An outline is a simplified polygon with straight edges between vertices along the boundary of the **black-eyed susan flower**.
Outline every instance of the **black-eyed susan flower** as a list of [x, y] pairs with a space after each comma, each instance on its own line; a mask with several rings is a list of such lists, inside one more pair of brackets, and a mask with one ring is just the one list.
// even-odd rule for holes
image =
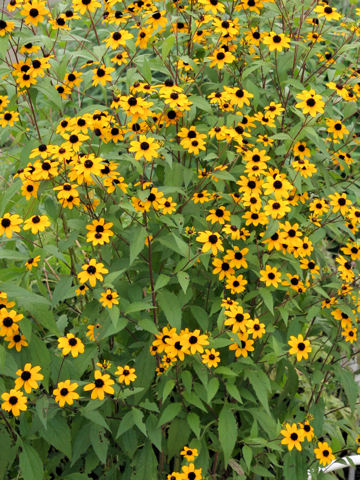
[[8, 239], [12, 238], [13, 233], [18, 233], [22, 229], [18, 226], [23, 223], [23, 221], [18, 214], [14, 214], [6, 213], [0, 219], [0, 235], [6, 234], [5, 235]]
[[288, 37], [283, 33], [277, 33], [272, 31], [263, 37], [262, 41], [268, 48], [270, 52], [275, 51], [281, 52], [284, 48], [289, 48], [290, 46], [290, 38]]
[[[241, 356], [245, 358], [248, 357], [249, 352], [254, 351], [254, 346], [253, 348], [254, 341], [250, 339], [249, 340], [248, 333], [246, 332], [239, 332], [238, 334], [237, 332], [237, 337], [236, 342], [232, 344], [229, 346], [229, 350], [234, 351], [235, 351], [235, 357], [237, 358]], [[232, 340], [234, 340], [233, 337]]]
[[345, 135], [349, 134], [349, 130], [342, 123], [340, 120], [336, 120], [329, 118], [327, 118], [326, 120], [327, 128], [328, 126], [327, 131], [332, 134], [334, 139], [343, 139], [344, 135]]
[[240, 330], [240, 332], [246, 332], [247, 328], [247, 323], [250, 319], [249, 313], [243, 311], [243, 307], [236, 303], [231, 305], [226, 309], [225, 314], [227, 318], [224, 322], [224, 325], [232, 327], [232, 331], [235, 333]]
[[96, 11], [96, 9], [100, 8], [101, 7], [101, 3], [97, 0], [73, 0], [73, 5], [74, 11], [79, 13], [82, 15], [86, 14], [87, 10], [88, 11], [92, 13]]
[[341, 333], [342, 336], [344, 337], [345, 341], [351, 343], [351, 344], [357, 341], [357, 328], [353, 327], [355, 328], [346, 327]]
[[101, 262], [97, 263], [96, 259], [90, 259], [89, 262], [83, 265], [82, 268], [83, 271], [76, 276], [79, 278], [80, 283], [84, 283], [88, 281], [92, 287], [96, 287], [95, 286], [98, 279], [101, 283], [103, 280], [103, 274], [108, 274], [108, 269], [103, 266], [105, 265]]
[[207, 190], [203, 190], [203, 191], [197, 193], [197, 192], [194, 193], [192, 199], [195, 204], [199, 203], [202, 204], [210, 201], [210, 195], [208, 191]]
[[264, 270], [260, 270], [260, 281], [264, 282], [267, 287], [272, 286], [276, 288], [278, 288], [278, 286], [281, 281], [281, 272], [278, 271], [277, 267], [271, 267], [270, 265], [266, 265]]
[[88, 286], [86, 285], [80, 285], [75, 291], [76, 295], [78, 296], [82, 295], [80, 296], [85, 296], [87, 289], [88, 291]]
[[121, 385], [123, 383], [128, 386], [129, 385], [136, 380], [137, 376], [135, 373], [135, 368], [132, 368], [127, 365], [123, 366], [125, 367], [119, 366], [118, 366], [116, 372], [115, 370], [115, 375], [119, 376], [118, 377], [118, 381]]
[[185, 480], [202, 480], [202, 468], [196, 469], [194, 464], [190, 463], [189, 465], [182, 466], [182, 478]]
[[1, 19], [0, 24], [0, 36], [2, 37], [6, 35], [8, 33], [12, 32], [14, 28], [14, 23], [10, 21], [7, 21], [3, 19]]
[[37, 267], [41, 257], [39, 256], [41, 255], [38, 255], [34, 257], [30, 257], [25, 263], [26, 269], [28, 270], [32, 270], [32, 268]]
[[333, 455], [332, 450], [328, 443], [326, 442], [322, 442], [318, 441], [317, 448], [314, 449], [314, 452], [321, 465], [325, 466], [329, 464], [334, 460], [335, 460], [335, 456]]
[[245, 290], [245, 286], [248, 282], [241, 273], [240, 275], [236, 276], [229, 277], [226, 282], [225, 288], [230, 290], [232, 294], [235, 294], [243, 292]]
[[69, 406], [73, 404], [75, 400], [79, 398], [79, 394], [74, 391], [78, 388], [78, 384], [76, 382], [72, 383], [69, 379], [62, 382], [59, 382], [56, 389], [53, 390], [53, 395], [55, 396], [55, 400], [59, 405], [60, 407], [64, 407], [66, 402]]
[[320, 18], [324, 17], [325, 19], [329, 21], [334, 20], [339, 20], [341, 17], [341, 13], [337, 12], [336, 8], [329, 5], [328, 2], [322, 2], [314, 8], [314, 12], [316, 12]]
[[306, 142], [303, 141], [299, 142], [296, 142], [293, 148], [293, 152], [295, 156], [301, 158], [299, 159], [303, 159], [306, 157], [310, 158], [311, 154], [310, 150], [307, 146]]
[[191, 448], [187, 446], [184, 446], [182, 451], [179, 453], [189, 462], [194, 461], [195, 459], [198, 455], [198, 450], [195, 448]]
[[92, 85], [95, 86], [99, 85], [106, 86], [107, 83], [112, 81], [112, 78], [111, 73], [115, 71], [115, 67], [106, 67], [105, 65], [101, 65], [94, 69], [93, 70]]
[[333, 194], [329, 194], [330, 204], [332, 207], [334, 213], [339, 212], [340, 212], [342, 216], [346, 214], [348, 210], [350, 205], [352, 205], [352, 204], [351, 200], [347, 198], [347, 194], [345, 193], [341, 194], [337, 192]]
[[21, 351], [22, 347], [26, 347], [28, 346], [28, 342], [26, 341], [26, 337], [22, 334], [18, 332], [16, 333], [11, 334], [13, 335], [7, 336], [5, 337], [5, 341], [9, 342], [8, 343], [8, 348], [11, 349], [15, 347], [16, 351], [19, 352]]
[[6, 392], [1, 395], [1, 398], [5, 401], [1, 404], [1, 408], [6, 411], [12, 413], [15, 417], [19, 416], [21, 411], [27, 411], [27, 399], [21, 391], [15, 389], [11, 389], [10, 392]]
[[297, 361], [301, 361], [303, 359], [307, 359], [309, 354], [312, 350], [312, 348], [310, 345], [310, 341], [306, 339], [303, 338], [302, 334], [300, 334], [296, 337], [294, 336], [290, 336], [290, 340], [288, 342], [291, 348], [289, 350], [289, 354], [292, 355], [296, 355], [296, 357]]
[[51, 223], [47, 215], [34, 215], [33, 216], [26, 220], [25, 220], [23, 228], [25, 230], [31, 230], [32, 234], [37, 234], [38, 232], [42, 232], [48, 227], [52, 224]]
[[120, 46], [125, 47], [126, 45], [126, 41], [131, 39], [134, 36], [129, 32], [126, 30], [123, 29], [113, 32], [105, 39], [105, 43], [107, 47], [111, 47], [114, 50], [120, 47]]
[[87, 236], [87, 242], [91, 242], [94, 246], [98, 245], [102, 245], [110, 242], [110, 237], [114, 235], [111, 229], [114, 223], [110, 222], [106, 223], [104, 218], [100, 218], [99, 220], [93, 220], [92, 224], [85, 226], [88, 231]]
[[296, 423], [291, 424], [287, 423], [284, 429], [280, 432], [283, 437], [280, 444], [287, 445], [289, 451], [292, 451], [294, 447], [299, 451], [303, 450], [301, 445], [304, 440], [304, 433], [303, 429], [298, 427]]
[[111, 379], [109, 374], [102, 374], [99, 370], [95, 370], [94, 375], [95, 381], [86, 385], [83, 387], [84, 391], [91, 391], [91, 399], [95, 399], [104, 400], [105, 394], [106, 393], [110, 394], [114, 394], [114, 389], [112, 386], [115, 382]]
[[107, 308], [111, 309], [113, 305], [118, 305], [119, 301], [117, 300], [118, 296], [119, 296], [117, 292], [110, 289], [108, 289], [104, 292], [102, 292], [99, 300], [103, 307], [107, 307]]
[[11, 336], [18, 333], [19, 329], [18, 322], [23, 319], [23, 315], [18, 313], [14, 310], [10, 310], [10, 311], [5, 308], [1, 308], [0, 313], [0, 336]]
[[131, 141], [130, 144], [129, 152], [135, 153], [135, 159], [140, 161], [143, 157], [146, 161], [151, 162], [155, 158], [159, 156], [158, 150], [160, 147], [160, 143], [156, 142], [154, 138], [143, 135], [140, 135], [138, 140]]
[[25, 25], [31, 25], [36, 26], [44, 21], [44, 17], [48, 15], [50, 11], [46, 7], [46, 1], [33, 0], [30, 2], [26, 2], [23, 4], [23, 8], [20, 12], [21, 15], [25, 17]]
[[198, 242], [203, 243], [202, 250], [202, 252], [206, 253], [210, 250], [213, 255], [217, 255], [218, 251], [224, 251], [224, 248], [219, 233], [215, 232], [207, 231], [203, 231], [205, 232], [199, 232], [199, 234], [197, 238], [196, 239]]
[[207, 368], [212, 368], [212, 367], [216, 368], [220, 362], [220, 353], [213, 348], [209, 349], [205, 349], [205, 352], [206, 353], [202, 354], [202, 363], [203, 363], [209, 367]]
[[260, 322], [258, 318], [256, 318], [248, 320], [246, 326], [248, 334], [251, 334], [253, 339], [261, 338], [264, 334], [266, 330], [265, 325], [265, 324]]
[[182, 362], [184, 359], [186, 354], [190, 354], [189, 346], [189, 335], [187, 334], [177, 335], [179, 334], [175, 334], [169, 338], [166, 343], [165, 350], [168, 356], [173, 357], [178, 357]]
[[18, 390], [24, 387], [25, 393], [30, 393], [32, 389], [39, 389], [38, 381], [40, 381], [45, 377], [40, 373], [41, 367], [39, 366], [32, 366], [31, 363], [26, 363], [23, 370], [19, 369], [17, 370], [16, 374], [18, 377], [15, 381], [15, 389]]
[[299, 425], [301, 429], [302, 429], [304, 434], [304, 438], [309, 442], [311, 442], [314, 436], [314, 430], [312, 426], [310, 424], [308, 420], [307, 419], [304, 423], [300, 423]]
[[[188, 341], [190, 353], [194, 354], [198, 352], [203, 354], [204, 350], [203, 346], [209, 344], [208, 335], [200, 333], [200, 330], [196, 330], [188, 332], [186, 328], [185, 333], [188, 334]], [[183, 333], [181, 331], [180, 335]]]
[[71, 353], [72, 357], [76, 358], [78, 355], [84, 353], [84, 345], [81, 340], [71, 333], [67, 333], [66, 337], [62, 337], [58, 338], [58, 348], [62, 350], [62, 354], [65, 356]]
[[211, 224], [218, 223], [222, 225], [226, 222], [230, 221], [230, 211], [226, 210], [225, 206], [221, 206], [216, 209], [210, 209], [209, 214], [206, 218], [206, 220], [211, 222]]
[[0, 126], [3, 127], [10, 126], [14, 126], [15, 122], [19, 121], [19, 113], [15, 111], [5, 111], [2, 113], [0, 113]]
[[27, 199], [25, 200], [29, 200], [32, 198], [37, 198], [37, 194], [40, 183], [29, 180], [22, 182], [21, 191], [22, 195]]
[[295, 96], [302, 102], [298, 102], [295, 106], [303, 111], [304, 114], [309, 114], [313, 117], [320, 113], [323, 113], [324, 111], [325, 102], [322, 99], [321, 95], [317, 94], [313, 88], [309, 90], [305, 90]]
[[92, 341], [96, 341], [100, 331], [101, 325], [102, 324], [98, 323], [94, 325], [88, 325], [87, 328], [86, 336]]
[[213, 274], [218, 275], [219, 275], [219, 280], [223, 280], [225, 277], [228, 278], [232, 276], [235, 272], [233, 268], [231, 268], [230, 264], [225, 259], [223, 260], [219, 258], [214, 258], [213, 262], [212, 263], [215, 268], [213, 270]]
[[161, 353], [165, 350], [168, 345], [168, 340], [173, 337], [176, 333], [176, 329], [172, 328], [164, 327], [160, 333], [156, 335], [155, 334], [156, 340], [153, 341], [152, 345], [156, 347], [157, 349], [157, 353]]
[[208, 58], [211, 62], [210, 64], [210, 68], [214, 67], [216, 66], [220, 71], [224, 68], [226, 64], [230, 64], [234, 62], [236, 58], [230, 51], [226, 51], [222, 48], [219, 48], [214, 50], [212, 55], [209, 55]]
[[161, 202], [160, 210], [161, 208], [161, 213], [165, 215], [174, 213], [176, 211], [176, 207], [177, 203], [172, 200], [174, 199], [170, 196], [171, 197], [164, 198], [162, 204]]

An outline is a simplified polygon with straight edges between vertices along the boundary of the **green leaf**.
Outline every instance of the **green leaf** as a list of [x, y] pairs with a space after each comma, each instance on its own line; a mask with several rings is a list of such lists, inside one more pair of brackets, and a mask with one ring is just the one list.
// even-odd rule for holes
[[207, 387], [207, 403], [210, 404], [211, 404], [211, 400], [213, 399], [217, 392], [219, 388], [219, 380], [215, 377], [214, 377], [208, 382]]
[[22, 450], [19, 456], [19, 465], [23, 480], [42, 480], [44, 475], [43, 464], [38, 453], [33, 447], [28, 444], [24, 443], [22, 446]]
[[29, 302], [31, 304], [36, 304], [50, 305], [50, 301], [46, 298], [9, 282], [4, 283], [0, 281], [0, 290], [5, 291], [8, 295], [8, 297], [15, 300], [25, 308]]
[[58, 450], [62, 452], [70, 459], [72, 454], [71, 439], [71, 433], [65, 417], [58, 415], [47, 422], [47, 429], [43, 429], [41, 432], [41, 436], [51, 445], [52, 445]]
[[143, 421], [144, 413], [140, 410], [136, 408], [132, 408], [132, 413], [134, 421], [134, 423], [142, 433], [146, 436], [147, 436], [147, 432], [146, 427]]
[[154, 288], [155, 292], [156, 291], [163, 287], [167, 285], [170, 280], [170, 277], [166, 275], [162, 274], [160, 274], [156, 280]]
[[235, 446], [236, 441], [237, 437], [237, 423], [235, 418], [228, 404], [225, 404], [220, 413], [218, 423], [218, 428], [219, 438], [220, 444], [224, 454], [224, 458], [225, 466], [227, 466], [231, 455]]
[[201, 430], [200, 423], [200, 419], [198, 415], [192, 412], [189, 412], [187, 416], [187, 421], [192, 431], [193, 431], [197, 438], [200, 438]]
[[145, 240], [148, 235], [146, 229], [143, 227], [139, 227], [132, 231], [130, 246], [130, 254], [129, 265], [131, 265], [141, 252], [143, 249], [145, 245]]
[[184, 294], [186, 294], [190, 281], [190, 277], [188, 273], [181, 271], [180, 271], [177, 273], [177, 277], [181, 287], [184, 292]]
[[136, 464], [136, 476], [132, 478], [135, 480], [154, 480], [158, 479], [156, 470], [157, 468], [157, 461], [150, 441], [146, 441], [144, 446], [136, 457], [135, 466]]
[[33, 87], [35, 88], [45, 96], [57, 110], [62, 110], [63, 104], [61, 96], [60, 96], [55, 87], [51, 85], [49, 80], [46, 79]]
[[173, 293], [166, 290], [162, 290], [157, 296], [158, 302], [161, 309], [164, 313], [167, 320], [171, 326], [176, 328], [177, 330], [181, 330], [181, 321], [182, 313], [181, 308], [178, 297]]
[[173, 389], [176, 383], [174, 379], [170, 379], [166, 381], [163, 391], [162, 398], [162, 402], [164, 402]]
[[334, 369], [335, 376], [338, 378], [339, 382], [345, 393], [348, 399], [351, 410], [354, 409], [358, 394], [359, 388], [358, 384], [355, 380], [354, 374], [348, 370], [340, 366], [336, 366]]
[[93, 448], [95, 453], [101, 462], [104, 464], [106, 463], [108, 447], [109, 443], [108, 439], [104, 436], [104, 430], [93, 424], [90, 431], [90, 436], [91, 444]]
[[86, 418], [92, 422], [97, 425], [106, 428], [107, 430], [111, 430], [110, 429], [105, 419], [98, 410], [90, 410], [90, 411], [85, 408], [81, 410], [80, 411], [82, 416]]
[[52, 297], [52, 305], [55, 306], [61, 301], [74, 297], [75, 295], [74, 287], [72, 285], [72, 277], [68, 276], [64, 276], [60, 278], [60, 279], [57, 283], [54, 290]]
[[162, 45], [161, 56], [164, 61], [168, 56], [172, 48], [175, 43], [175, 36], [173, 35], [171, 35], [164, 41]]
[[204, 97], [194, 95], [190, 97], [190, 99], [195, 106], [200, 109], [209, 113], [212, 113], [212, 109], [210, 104], [206, 101]]
[[167, 405], [163, 412], [162, 413], [158, 422], [158, 426], [160, 426], [171, 421], [172, 420], [177, 416], [182, 409], [182, 404], [180, 403], [172, 403], [168, 405]]
[[135, 422], [134, 417], [132, 411], [128, 411], [123, 417], [120, 423], [117, 433], [116, 438], [120, 437], [123, 433], [127, 432], [133, 426]]
[[5, 475], [7, 468], [9, 462], [11, 457], [10, 452], [11, 454], [11, 449], [15, 449], [14, 448], [11, 444], [12, 442], [10, 437], [8, 433], [4, 430], [0, 430], [0, 449], [1, 453], [0, 458], [0, 479], [6, 479]]
[[242, 454], [246, 464], [247, 468], [250, 469], [251, 463], [253, 457], [253, 453], [251, 448], [249, 446], [245, 445], [242, 449]]
[[271, 292], [269, 289], [269, 287], [260, 287], [259, 290], [260, 295], [262, 298], [266, 306], [271, 313], [274, 314], [273, 305], [273, 297]]
[[268, 377], [262, 370], [259, 369], [255, 371], [250, 369], [246, 374], [246, 375], [250, 382], [255, 392], [258, 399], [268, 413], [270, 413], [269, 409], [268, 400], [268, 393], [271, 389]]

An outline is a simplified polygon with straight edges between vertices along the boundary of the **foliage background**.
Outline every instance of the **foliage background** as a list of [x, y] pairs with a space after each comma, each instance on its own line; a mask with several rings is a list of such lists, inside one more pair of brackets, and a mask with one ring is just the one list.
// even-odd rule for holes
[[[65, 2], [57, 2], [39, 25], [26, 25], [20, 8], [12, 12], [3, 7], [2, 18], [14, 24], [14, 30], [0, 37], [2, 92], [10, 100], [6, 109], [20, 114], [15, 126], [4, 125], [0, 132], [2, 189], [0, 196], [0, 214], [18, 214], [23, 220], [38, 214], [47, 216], [52, 225], [37, 236], [27, 231], [1, 238], [0, 288], [23, 316], [19, 326], [29, 345], [16, 352], [2, 337], [0, 347], [0, 394], [13, 388], [16, 372], [26, 364], [39, 365], [44, 376], [40, 388], [28, 394], [27, 410], [17, 418], [2, 410], [0, 429], [0, 478], [83, 480], [89, 478], [160, 479], [182, 470], [181, 450], [186, 444], [198, 450], [196, 479], [305, 478], [310, 464], [316, 479], [318, 464], [313, 451], [319, 441], [327, 441], [338, 457], [357, 450], [358, 388], [348, 362], [358, 354], [356, 343], [347, 343], [330, 311], [338, 308], [349, 316], [355, 329], [359, 307], [357, 261], [351, 261], [352, 281], [343, 280], [336, 261], [347, 242], [356, 242], [358, 226], [354, 214], [359, 196], [358, 138], [359, 70], [359, 14], [356, 3], [332, 2], [344, 16], [337, 21], [321, 18], [319, 27], [304, 20], [318, 17], [314, 11], [319, 1], [280, 1], [257, 3], [259, 11], [244, 8], [245, 2], [225, 2], [222, 18], [238, 19], [239, 28], [226, 44], [233, 46], [235, 60], [221, 69], [210, 65], [209, 57], [222, 40], [212, 24], [215, 13], [204, 12], [204, 2], [154, 2], [153, 6], [109, 1], [69, 22], [70, 30], [57, 30], [49, 23], [71, 7]], [[41, 158], [28, 158], [40, 144], [60, 145], [64, 140], [56, 129], [64, 118], [75, 118], [105, 110], [124, 133], [119, 143], [109, 140], [105, 123], [100, 128], [90, 121], [89, 137], [80, 150], [114, 164], [128, 186], [126, 191], [107, 192], [102, 174], [78, 184], [82, 204], [72, 210], [62, 207], [53, 188], [64, 183], [72, 166], [61, 160], [56, 175], [40, 180], [38, 195], [27, 200], [21, 190], [23, 169]], [[296, 189], [284, 220], [297, 224], [314, 246], [312, 257], [321, 271], [315, 278], [300, 267], [300, 257], [285, 249], [269, 251], [264, 241], [282, 228], [276, 218], [263, 225], [246, 225], [244, 196], [232, 197], [246, 166], [245, 152], [254, 148], [265, 149], [270, 157], [262, 177], [276, 167]], [[137, 161], [128, 146], [136, 137], [130, 127], [135, 121], [110, 105], [117, 96], [127, 96], [136, 81], [158, 87], [146, 99], [152, 101], [151, 113], [159, 115], [169, 109], [157, 92], [169, 76], [182, 88], [191, 104], [186, 110], [180, 102], [178, 123], [165, 125], [157, 119], [139, 117], [143, 133], [161, 144], [160, 155], [151, 162]], [[208, 334], [210, 347], [220, 352], [221, 362], [217, 368], [207, 368], [199, 354], [187, 355], [157, 376], [162, 356], [149, 353], [156, 335], [167, 326]], [[233, 295], [213, 272], [213, 256], [203, 251], [197, 235], [205, 231], [220, 232], [225, 249], [248, 248], [248, 267], [239, 271], [247, 281], [245, 291]], [[222, 299], [229, 297], [240, 302], [246, 312], [266, 325], [266, 334], [254, 342], [254, 350], [245, 358], [229, 350], [234, 335], [226, 324]], [[115, 368], [121, 364], [135, 368], [137, 380], [128, 387], [115, 382], [115, 394], [95, 401], [82, 388], [93, 380], [94, 371], [104, 360], [111, 362], [110, 374], [116, 381]], [[257, 118], [247, 137], [227, 132], [222, 141], [209, 136], [210, 129], [218, 125], [232, 130], [245, 115], [253, 117], [273, 101], [284, 108], [271, 128]], [[307, 418], [314, 429], [315, 439], [302, 445], [302, 451], [287, 451], [280, 432], [286, 423], [303, 423]], [[17, 82], [13, 63], [48, 55], [50, 65], [31, 87], [23, 87]], [[110, 272], [83, 296], [76, 295], [79, 271], [89, 257], [103, 263]], [[135, 210], [132, 196], [145, 201], [149, 194], [146, 181], [178, 204], [170, 216], [151, 208], [147, 213]], [[318, 219], [310, 217], [309, 204], [316, 198], [328, 200], [334, 193], [345, 193], [353, 204], [343, 216], [330, 211]], [[244, 39], [251, 27], [286, 34], [291, 46], [277, 53]], [[231, 224], [248, 229], [250, 236], [236, 241], [206, 219], [210, 210], [224, 205], [231, 213]], [[259, 280], [265, 264], [277, 267], [286, 281], [286, 273], [299, 276], [305, 286], [303, 294], [285, 285], [267, 287]], [[210, 102], [211, 92], [222, 92], [225, 86], [242, 88], [252, 95], [249, 104], [239, 109]], [[102, 246], [91, 246], [86, 240], [86, 226], [99, 217], [113, 223], [114, 238]], [[298, 93], [313, 88], [325, 100], [325, 112], [313, 118], [296, 107]], [[176, 134], [192, 125], [206, 136], [206, 149], [197, 154], [187, 153]], [[54, 400], [53, 389], [66, 378], [78, 382], [80, 399], [61, 409]], [[295, 171], [293, 147], [299, 140], [307, 143], [316, 172], [306, 177]], [[152, 11], [165, 10], [166, 27], [150, 32], [146, 47], [136, 45], [137, 36]], [[86, 344], [83, 355], [62, 357], [57, 341], [71, 331]], [[290, 354], [288, 341], [302, 333], [313, 346], [308, 359], [299, 362]], [[86, 67], [88, 60], [116, 67], [107, 85], [93, 86], [93, 65]], [[134, 35], [123, 48], [114, 51], [104, 44], [107, 36], [122, 27]], [[82, 82], [64, 98], [55, 90], [73, 70], [82, 72]], [[328, 131], [325, 118], [339, 119], [350, 132], [337, 144]], [[117, 291], [119, 304], [105, 309], [98, 300], [106, 287]], [[122, 10], [124, 24], [103, 22], [103, 12]], [[209, 14], [205, 41], [193, 38], [204, 13]], [[127, 52], [131, 61], [119, 67], [110, 60], [119, 50]], [[211, 195], [209, 203], [194, 203], [193, 195], [206, 189]], [[343, 84], [354, 97], [344, 98], [327, 84]], [[20, 47], [29, 42], [42, 48], [35, 54], [20, 54]], [[95, 343], [87, 337], [88, 325], [101, 324]], [[40, 254], [39, 266], [28, 271], [24, 262]], [[321, 30], [322, 41], [313, 44], [306, 35]], [[173, 22], [182, 22], [193, 35], [177, 31]], [[260, 144], [258, 134], [274, 140], [268, 148]], [[329, 50], [336, 62], [318, 60]], [[261, 193], [262, 208], [272, 196]], [[340, 151], [351, 155], [349, 162], [337, 155]], [[325, 298], [334, 303], [329, 310], [322, 305]], [[196, 230], [196, 235], [187, 235], [186, 226]], [[70, 151], [69, 160], [78, 161], [76, 153]], [[179, 67], [179, 60], [190, 66], [189, 70]], [[79, 2], [74, 2], [74, 11], [80, 11]], [[144, 242], [152, 234], [150, 246]]]

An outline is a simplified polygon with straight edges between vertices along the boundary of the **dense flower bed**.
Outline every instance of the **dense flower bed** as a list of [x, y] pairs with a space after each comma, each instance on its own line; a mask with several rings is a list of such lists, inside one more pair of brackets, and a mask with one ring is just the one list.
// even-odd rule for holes
[[0, 20], [0, 127], [2, 190], [0, 196], [0, 395], [0, 478], [32, 480], [135, 479], [195, 480], [280, 478], [306, 479], [308, 467], [317, 479], [318, 467], [357, 449], [358, 389], [353, 372], [357, 356], [357, 325], [360, 308], [359, 272], [360, 246], [359, 166], [360, 10], [353, 2], [229, 0], [119, 1], [78, 0], [49, 3], [42, 0], [9, 0]]

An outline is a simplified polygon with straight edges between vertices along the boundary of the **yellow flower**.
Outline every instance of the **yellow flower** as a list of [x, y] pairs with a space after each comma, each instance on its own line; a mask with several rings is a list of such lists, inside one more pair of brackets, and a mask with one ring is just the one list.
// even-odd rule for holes
[[1, 397], [4, 401], [1, 406], [2, 409], [8, 412], [10, 412], [16, 417], [20, 415], [20, 411], [27, 411], [27, 397], [25, 397], [21, 391], [15, 389], [11, 389], [10, 392], [6, 392], [1, 395]]
[[27, 260], [25, 264], [27, 270], [32, 270], [33, 267], [37, 267], [41, 257], [40, 256], [40, 255], [35, 256], [37, 257], [32, 257]]
[[263, 42], [268, 48], [270, 52], [274, 51], [275, 50], [279, 52], [280, 52], [285, 48], [289, 48], [290, 46], [290, 38], [281, 33], [278, 34], [274, 32], [270, 32], [268, 35], [264, 36], [263, 41]]
[[85, 391], [91, 391], [91, 399], [99, 398], [100, 400], [104, 400], [105, 394], [106, 393], [110, 394], [114, 394], [114, 388], [110, 386], [114, 384], [114, 380], [111, 379], [109, 374], [101, 374], [100, 370], [95, 370], [94, 374], [95, 380], [93, 383], [88, 384], [83, 387]]
[[139, 160], [143, 158], [147, 161], [150, 162], [155, 158], [159, 156], [158, 151], [156, 151], [160, 148], [160, 144], [156, 142], [154, 138], [145, 136], [140, 134], [139, 141], [131, 141], [129, 151], [135, 153], [135, 160]]
[[119, 383], [125, 383], [125, 385], [129, 385], [132, 381], [133, 383], [137, 377], [135, 374], [135, 368], [131, 368], [127, 365], [123, 366], [125, 367], [118, 366], [116, 372], [115, 370], [115, 375], [118, 375], [119, 377], [118, 379]]
[[318, 448], [314, 448], [314, 452], [321, 465], [325, 466], [329, 464], [334, 460], [335, 460], [335, 456], [333, 455], [331, 447], [329, 446], [327, 442], [318, 442]]
[[58, 340], [58, 348], [62, 349], [62, 354], [65, 356], [71, 353], [71, 354], [75, 359], [79, 354], [84, 353], [84, 346], [81, 340], [71, 333], [67, 333], [66, 337], [60, 337]]
[[36, 366], [32, 367], [31, 363], [26, 363], [23, 370], [19, 369], [16, 373], [18, 377], [15, 381], [15, 389], [18, 390], [23, 387], [26, 393], [30, 393], [32, 389], [38, 389], [39, 387], [37, 382], [45, 377], [38, 371], [42, 370], [40, 366]]
[[100, 300], [99, 300], [103, 307], [107, 307], [107, 308], [111, 309], [113, 305], [118, 305], [119, 301], [117, 300], [118, 296], [117, 292], [110, 289], [105, 290], [107, 291], [101, 293]]
[[54, 389], [53, 394], [55, 396], [55, 400], [59, 405], [60, 407], [64, 407], [65, 403], [72, 405], [74, 401], [79, 398], [79, 394], [75, 392], [78, 386], [76, 382], [72, 383], [70, 380], [66, 380], [63, 382], [59, 382], [56, 389]]
[[210, 368], [212, 367], [216, 368], [217, 367], [219, 362], [220, 362], [220, 353], [218, 352], [213, 348], [209, 349], [205, 349], [205, 353], [202, 356], [202, 362]]
[[185, 457], [188, 462], [194, 461], [195, 459], [198, 455], [198, 450], [195, 448], [191, 448], [187, 446], [184, 446], [183, 450], [180, 453], [181, 455]]
[[34, 215], [25, 221], [24, 224], [23, 229], [26, 230], [31, 230], [32, 234], [35, 234], [39, 232], [43, 232], [46, 228], [50, 226], [51, 224], [47, 216], [45, 215]]
[[296, 356], [297, 361], [301, 361], [302, 359], [306, 359], [308, 358], [308, 354], [312, 351], [309, 340], [304, 340], [303, 336], [299, 333], [298, 337], [292, 336], [290, 336], [290, 340], [288, 342], [291, 348], [289, 350], [289, 354], [293, 355], [297, 355]]
[[21, 230], [19, 226], [23, 221], [18, 214], [14, 214], [6, 213], [0, 219], [0, 235], [1, 235], [5, 234], [8, 239], [12, 238], [12, 233], [17, 233]]
[[290, 452], [294, 447], [301, 452], [302, 448], [301, 444], [304, 440], [304, 433], [303, 429], [297, 427], [295, 423], [291, 425], [287, 423], [284, 428], [280, 433], [285, 437], [281, 440], [281, 444], [287, 445]]
[[103, 263], [97, 263], [95, 259], [90, 259], [88, 263], [83, 265], [82, 268], [83, 271], [78, 274], [77, 276], [82, 284], [88, 281], [92, 287], [95, 287], [97, 280], [103, 282], [103, 274], [107, 274], [109, 270], [104, 267]]
[[309, 114], [313, 117], [320, 113], [323, 113], [324, 111], [325, 102], [322, 99], [321, 95], [317, 94], [314, 89], [310, 89], [309, 91], [305, 90], [301, 93], [297, 95], [297, 99], [303, 100], [295, 105], [297, 109], [298, 108], [302, 109], [304, 114]]

